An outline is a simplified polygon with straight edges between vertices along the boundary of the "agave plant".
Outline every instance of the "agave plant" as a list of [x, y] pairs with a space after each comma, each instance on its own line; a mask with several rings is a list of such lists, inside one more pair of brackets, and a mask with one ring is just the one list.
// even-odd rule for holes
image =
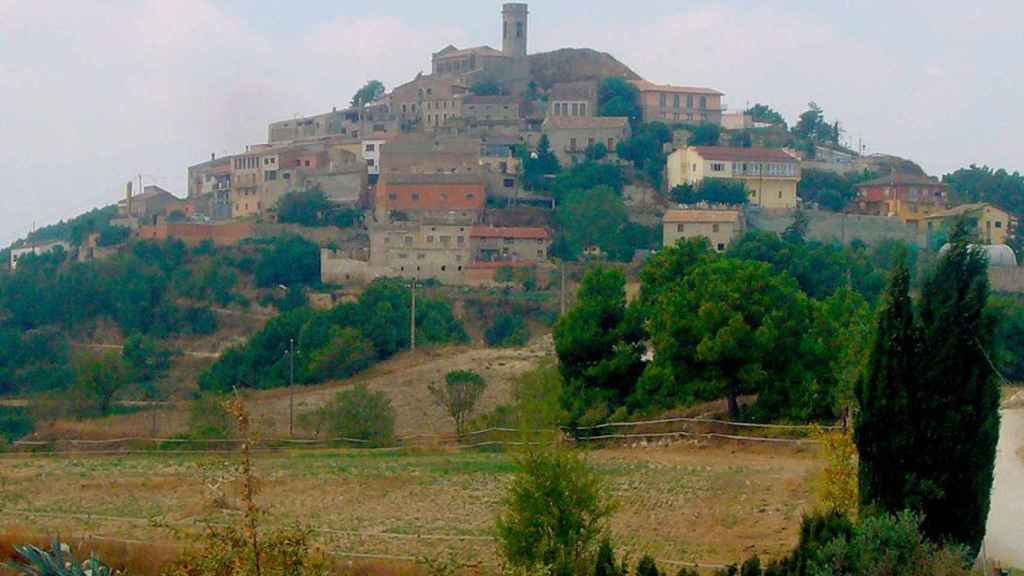
[[30, 545], [15, 547], [16, 552], [24, 559], [21, 563], [11, 563], [6, 566], [23, 576], [115, 576], [116, 572], [93, 556], [88, 560], [80, 563], [75, 559], [68, 546], [55, 539], [49, 551]]

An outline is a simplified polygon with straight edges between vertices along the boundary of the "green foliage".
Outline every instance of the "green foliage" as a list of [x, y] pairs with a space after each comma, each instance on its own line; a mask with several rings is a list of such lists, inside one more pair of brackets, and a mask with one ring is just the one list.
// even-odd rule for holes
[[644, 317], [649, 318], [653, 316], [661, 298], [678, 282], [689, 274], [694, 268], [705, 260], [718, 257], [711, 249], [709, 242], [704, 236], [687, 239], [680, 239], [675, 245], [668, 247], [649, 257], [640, 273], [641, 285], [639, 303], [643, 310]]
[[395, 412], [390, 399], [382, 392], [368, 390], [362, 383], [337, 394], [332, 401], [320, 409], [324, 423], [323, 430], [332, 438], [347, 438], [367, 441], [365, 447], [383, 447], [392, 445], [394, 441]]
[[45, 329], [23, 332], [17, 329], [0, 327], [0, 350], [4, 350], [0, 357], [0, 393], [9, 394], [63, 389], [68, 387], [74, 377], [70, 365], [70, 348], [66, 337], [57, 330]]
[[262, 252], [255, 269], [255, 277], [257, 285], [262, 287], [304, 285], [317, 283], [320, 279], [320, 251], [317, 245], [299, 236], [285, 236], [275, 239], [269, 250]]
[[677, 403], [728, 397], [731, 416], [739, 417], [738, 396], [745, 394], [760, 394], [755, 410], [765, 418], [785, 417], [803, 420], [813, 415], [815, 409], [806, 390], [812, 379], [803, 337], [810, 329], [812, 306], [791, 278], [774, 273], [766, 264], [719, 258], [702, 262], [662, 297], [654, 315], [648, 320], [651, 337], [657, 353], [637, 387], [631, 405], [669, 407]]
[[735, 147], [749, 148], [753, 146], [753, 138], [751, 132], [748, 130], [740, 130], [730, 134], [729, 145]]
[[598, 142], [587, 146], [585, 154], [588, 161], [599, 161], [607, 157], [609, 150], [606, 144], [602, 142]]
[[357, 108], [362, 107], [376, 100], [385, 93], [385, 86], [380, 80], [370, 80], [355, 93], [351, 101], [352, 107]]
[[893, 515], [868, 516], [858, 524], [853, 524], [843, 516], [836, 514], [804, 518], [799, 546], [789, 557], [771, 564], [762, 573], [759, 566], [750, 566], [749, 572], [741, 571], [743, 575], [788, 576], [837, 575], [870, 576], [883, 574], [897, 576], [965, 576], [972, 573], [970, 567], [971, 561], [964, 549], [954, 546], [939, 546], [927, 540], [921, 530], [921, 519], [908, 511]]
[[875, 178], [877, 174], [867, 171], [838, 174], [832, 171], [809, 168], [801, 170], [801, 179], [798, 184], [797, 194], [800, 199], [806, 202], [814, 202], [827, 209], [838, 212], [843, 210], [857, 195], [856, 184]]
[[324, 224], [331, 207], [326, 195], [319, 187], [315, 186], [301, 191], [295, 191], [287, 193], [279, 199], [277, 207], [279, 221], [283, 223], [292, 223], [307, 226], [316, 226]]
[[621, 170], [618, 166], [593, 162], [585, 162], [574, 165], [570, 168], [559, 173], [554, 180], [552, 190], [556, 199], [562, 201], [570, 192], [578, 190], [588, 190], [602, 186], [610, 187], [618, 194], [622, 194], [624, 188], [625, 180]]
[[505, 312], [496, 317], [485, 333], [485, 341], [489, 346], [512, 347], [519, 347], [524, 346], [529, 342], [530, 333], [525, 321], [522, 316]]
[[136, 334], [125, 340], [122, 351], [122, 358], [130, 370], [131, 379], [141, 382], [152, 382], [161, 377], [170, 367], [174, 354], [169, 348], [150, 337]]
[[797, 123], [792, 129], [792, 133], [797, 137], [813, 146], [813, 143], [822, 143], [837, 146], [840, 141], [842, 130], [838, 121], [831, 123], [825, 121], [822, 109], [815, 102], [809, 102], [808, 110], [801, 114]]
[[[943, 181], [952, 187], [952, 200], [956, 203], [988, 202], [1015, 214], [1024, 213], [1024, 176], [1018, 172], [1009, 172], [1003, 168], [997, 170], [984, 166], [971, 165], [944, 176]], [[1024, 247], [1016, 223], [1012, 223], [1007, 243], [1019, 254], [1024, 252]]]
[[665, 124], [658, 122], [646, 123], [634, 131], [630, 138], [619, 142], [616, 146], [616, 154], [622, 159], [632, 162], [635, 168], [657, 189], [661, 189], [662, 175], [666, 160], [664, 145], [672, 141], [672, 132]]
[[636, 576], [663, 576], [663, 573], [658, 568], [654, 558], [649, 555], [645, 554], [637, 564], [635, 572]]
[[994, 341], [996, 348], [994, 359], [998, 368], [1004, 377], [1013, 382], [1024, 382], [1024, 303], [1015, 298], [1005, 297], [992, 297], [989, 302], [989, 315], [998, 320]]
[[641, 322], [635, 308], [626, 309], [625, 276], [619, 270], [597, 267], [585, 274], [580, 287], [576, 306], [560, 318], [554, 329], [555, 346], [564, 382], [563, 395], [563, 406], [569, 413], [571, 423], [575, 423], [593, 406], [602, 406], [609, 410], [623, 405], [643, 367], [641, 360], [644, 336]]
[[61, 221], [56, 224], [42, 227], [30, 233], [25, 239], [30, 242], [41, 242], [59, 240], [67, 241], [74, 245], [81, 245], [89, 234], [101, 231], [109, 227], [110, 220], [116, 217], [118, 213], [117, 205], [110, 205], [102, 208], [95, 209], [67, 221]]
[[626, 117], [634, 127], [638, 125], [641, 119], [642, 113], [639, 90], [633, 84], [621, 77], [609, 77], [604, 80], [599, 87], [598, 94], [598, 115], [608, 117]]
[[760, 123], [770, 123], [786, 127], [787, 123], [783, 116], [769, 106], [764, 104], [758, 103], [747, 109], [745, 113], [751, 115], [753, 121]]
[[539, 139], [537, 150], [532, 153], [524, 147], [520, 148], [519, 153], [524, 187], [528, 190], [541, 191], [545, 189], [547, 177], [557, 174], [561, 168], [557, 158], [551, 149], [550, 142], [546, 134]]
[[443, 409], [453, 419], [459, 438], [464, 434], [466, 421], [475, 408], [487, 385], [485, 379], [476, 372], [468, 370], [455, 370], [447, 373], [444, 385], [430, 384], [428, 388], [436, 404]]
[[676, 186], [670, 191], [670, 195], [673, 200], [683, 205], [702, 203], [736, 205], [741, 205], [747, 203], [749, 199], [745, 184], [741, 181], [736, 181], [714, 178], [706, 178], [695, 186], [689, 183]]
[[7, 568], [22, 576], [113, 576], [117, 573], [111, 568], [100, 561], [94, 556], [83, 562], [76, 560], [69, 548], [58, 540], [54, 541], [49, 551], [31, 545], [21, 546], [16, 546], [15, 550], [20, 557], [20, 562], [6, 564]]
[[97, 239], [97, 246], [104, 247], [114, 246], [122, 244], [128, 241], [131, 231], [129, 228], [121, 226], [113, 226], [108, 224], [100, 227]]
[[[311, 532], [298, 527], [266, 529], [252, 532], [246, 527], [232, 525], [228, 526], [209, 526], [207, 531], [197, 538], [190, 539], [190, 546], [163, 576], [327, 576], [333, 573], [329, 562], [315, 546]], [[253, 533], [258, 534], [260, 571], [256, 572], [253, 545]]]
[[988, 514], [999, 425], [1000, 390], [988, 361], [993, 349], [994, 321], [986, 312], [989, 289], [985, 254], [971, 249], [964, 224], [955, 229], [952, 246], [937, 263], [924, 282], [916, 315], [909, 291], [909, 274], [904, 265], [896, 270], [884, 302], [866, 376], [857, 396], [861, 406], [855, 434], [861, 455], [860, 487], [862, 502], [893, 513], [907, 509], [924, 514], [922, 530], [933, 541], [960, 543], [976, 554], [983, 537]]
[[0, 406], [0, 446], [17, 440], [32, 433], [35, 428], [35, 420], [30, 412], [22, 407]]
[[104, 416], [111, 414], [114, 396], [129, 383], [129, 368], [117, 353], [109, 352], [97, 355], [83, 354], [74, 359], [75, 380], [73, 386], [73, 391], [83, 401], [78, 407], [81, 411], [81, 415], [90, 415], [94, 412], [99, 415]]
[[[371, 284], [355, 303], [342, 304], [328, 311], [316, 311], [303, 307], [284, 312], [271, 320], [243, 346], [228, 349], [214, 365], [199, 377], [200, 389], [224, 393], [236, 388], [268, 388], [287, 385], [289, 376], [289, 360], [285, 354], [293, 339], [299, 350], [296, 365], [296, 381], [306, 383], [319, 382], [326, 378], [340, 378], [348, 376], [368, 366], [378, 359], [384, 359], [409, 346], [409, 327], [411, 304], [409, 289], [396, 280], [380, 279]], [[417, 342], [421, 344], [461, 343], [468, 339], [464, 327], [455, 317], [449, 303], [420, 295], [417, 299]]]
[[[597, 553], [595, 565], [593, 573], [594, 576], [629, 576], [629, 566], [624, 558], [621, 563], [616, 561], [614, 548], [611, 542], [610, 538], [606, 537], [601, 540]], [[656, 572], [653, 574], [644, 576], [658, 576]], [[638, 566], [638, 576], [640, 567]]]
[[728, 256], [740, 259], [765, 262], [778, 272], [784, 272], [796, 279], [801, 289], [811, 298], [820, 299], [826, 298], [841, 287], [849, 284], [870, 301], [875, 301], [884, 286], [884, 275], [899, 253], [907, 253], [912, 249], [902, 242], [886, 242], [870, 251], [863, 245], [852, 245], [845, 247], [813, 241], [803, 241], [791, 233], [787, 239], [770, 232], [752, 230], [730, 246]]
[[505, 497], [502, 510], [495, 524], [500, 548], [506, 561], [513, 567], [527, 570], [540, 568], [553, 576], [572, 576], [588, 573], [595, 562], [599, 541], [606, 532], [613, 507], [604, 497], [605, 487], [599, 477], [580, 455], [566, 450], [528, 450], [520, 460], [522, 471], [512, 482]]
[[343, 379], [350, 377], [370, 367], [376, 360], [377, 356], [372, 344], [355, 327], [331, 327], [330, 341], [314, 353], [307, 369], [305, 380], [316, 382]]
[[689, 146], [718, 146], [721, 135], [721, 129], [719, 125], [710, 123], [702, 123], [693, 130], [688, 142]]
[[578, 259], [586, 247], [596, 246], [616, 260], [631, 261], [636, 247], [649, 248], [650, 234], [642, 231], [638, 234], [634, 226], [630, 226], [627, 209], [621, 196], [606, 185], [588, 190], [579, 189], [569, 192], [556, 208], [554, 219], [558, 226], [558, 232], [552, 248], [553, 255], [570, 260]]

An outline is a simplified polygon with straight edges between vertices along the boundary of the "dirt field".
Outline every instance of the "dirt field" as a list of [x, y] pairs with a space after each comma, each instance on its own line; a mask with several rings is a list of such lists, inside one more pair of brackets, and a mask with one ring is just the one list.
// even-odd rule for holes
[[[516, 469], [514, 456], [504, 453], [386, 452], [368, 453], [327, 451], [262, 454], [255, 461], [261, 489], [259, 501], [271, 523], [300, 523], [318, 528], [320, 540], [330, 551], [410, 557], [437, 557], [456, 549], [462, 559], [490, 563], [495, 559], [491, 528], [503, 491]], [[612, 525], [618, 541], [638, 555], [648, 551], [659, 559], [717, 564], [734, 562], [755, 553], [768, 557], [785, 553], [795, 542], [801, 514], [812, 502], [812, 484], [820, 464], [812, 450], [679, 444], [664, 447], [601, 449], [588, 453], [620, 505]], [[205, 522], [224, 522], [238, 516], [237, 480], [232, 461], [221, 455], [167, 455], [7, 458], [0, 460], [0, 524], [81, 536], [85, 534], [159, 542], [171, 538], [156, 522], [193, 529]]]

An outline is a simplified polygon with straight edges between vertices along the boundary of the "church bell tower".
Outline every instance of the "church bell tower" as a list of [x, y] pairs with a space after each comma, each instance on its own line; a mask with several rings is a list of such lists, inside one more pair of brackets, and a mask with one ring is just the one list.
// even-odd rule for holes
[[503, 53], [509, 56], [519, 58], [527, 56], [528, 23], [528, 5], [524, 3], [505, 3], [503, 7]]

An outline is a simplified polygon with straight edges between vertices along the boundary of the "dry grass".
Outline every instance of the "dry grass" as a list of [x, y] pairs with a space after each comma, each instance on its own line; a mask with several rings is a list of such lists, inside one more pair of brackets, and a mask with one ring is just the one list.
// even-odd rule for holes
[[[487, 539], [504, 490], [517, 468], [512, 454], [493, 453], [317, 451], [258, 455], [255, 466], [260, 483], [259, 503], [275, 524], [301, 523], [321, 529], [317, 537], [328, 551], [423, 557], [454, 551], [464, 560], [494, 563], [494, 543]], [[729, 563], [756, 553], [770, 557], [784, 553], [794, 544], [801, 514], [811, 503], [811, 480], [820, 466], [814, 454], [793, 449], [676, 444], [661, 448], [596, 450], [589, 453], [600, 474], [606, 478], [620, 506], [612, 524], [618, 540], [638, 554], [648, 552], [663, 559]], [[3, 489], [0, 504], [6, 520], [30, 521], [45, 533], [88, 534], [161, 542], [167, 535], [151, 523], [155, 519], [190, 531], [206, 522], [229, 522], [239, 517], [238, 478], [232, 462], [215, 455], [164, 455], [157, 456], [8, 458], [0, 461]], [[421, 538], [432, 535], [470, 536], [467, 540]]]

